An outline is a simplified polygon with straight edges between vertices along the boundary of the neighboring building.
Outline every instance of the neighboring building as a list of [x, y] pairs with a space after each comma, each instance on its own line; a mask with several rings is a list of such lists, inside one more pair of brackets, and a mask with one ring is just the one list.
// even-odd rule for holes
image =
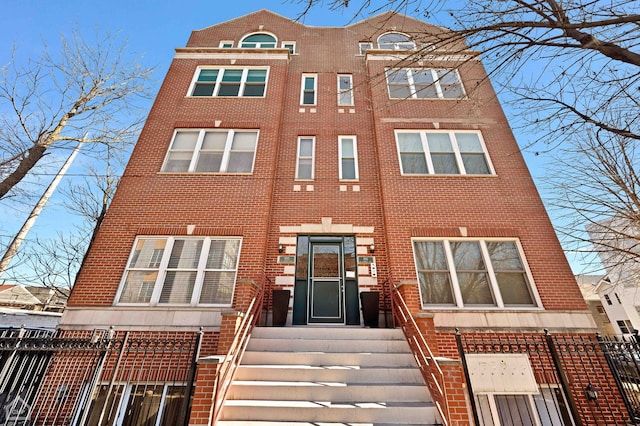
[[[59, 328], [65, 336], [91, 336], [96, 342], [114, 333], [126, 340], [138, 335], [148, 341], [165, 336], [189, 339], [204, 330], [189, 424], [209, 424], [213, 390], [211, 356], [225, 355], [256, 288], [291, 290], [286, 326], [278, 331], [293, 338], [308, 329], [330, 326], [337, 337], [362, 324], [359, 293], [377, 291], [382, 295], [380, 308], [390, 307], [389, 296], [397, 287], [444, 372], [437, 385], [444, 390], [445, 420], [435, 415], [419, 422], [473, 423], [462, 367], [467, 365], [474, 388], [473, 400], [484, 424], [509, 424], [505, 413], [518, 411], [521, 420], [546, 416], [570, 424], [568, 402], [587, 424], [598, 414], [614, 423], [625, 417], [615, 391], [600, 392], [600, 398], [612, 398], [595, 410], [584, 388], [614, 383], [606, 371], [581, 362], [570, 366], [571, 379], [562, 393], [541, 356], [499, 353], [511, 345], [492, 346], [492, 353], [470, 353], [463, 365], [456, 341], [456, 332], [479, 339], [530, 340], [544, 346], [544, 328], [559, 338], [591, 340], [597, 328], [572, 274], [505, 117], [476, 53], [466, 49], [462, 41], [440, 45], [446, 30], [399, 14], [387, 13], [344, 27], [310, 27], [264, 10], [193, 32], [185, 48], [178, 48], [105, 219], [81, 269]], [[73, 415], [94, 424], [114, 412], [110, 425], [129, 421], [139, 402], [149, 416], [173, 423], [180, 402], [188, 395], [187, 376], [159, 379], [165, 372], [188, 371], [193, 353], [188, 351], [165, 365], [170, 350], [164, 347], [135, 360], [122, 353], [96, 382], [66, 377], [59, 357], [46, 386], [65, 395], [94, 395], [90, 408]], [[379, 423], [364, 416], [393, 407], [375, 400], [360, 404], [357, 423]], [[305, 421], [348, 423], [322, 418], [320, 398], [289, 406], [314, 412]], [[298, 410], [281, 408], [270, 410], [264, 405], [249, 412], [256, 418], [287, 415]], [[318, 384], [339, 373], [323, 364]], [[307, 387], [300, 389], [296, 398], [305, 398]], [[358, 341], [353, 341], [351, 351], [358, 352]]]
[[640, 287], [629, 285], [625, 285], [611, 282], [608, 275], [601, 278], [594, 289], [599, 298], [608, 318], [614, 329], [613, 333], [617, 335], [630, 336], [636, 333], [636, 330], [640, 330]]
[[16, 309], [38, 311], [62, 312], [66, 303], [67, 298], [63, 293], [58, 290], [43, 287], [14, 284], [2, 284], [0, 287], [0, 306]]
[[600, 297], [596, 291], [595, 292], [596, 287], [605, 277], [601, 275], [576, 275], [576, 280], [592, 315], [599, 331], [602, 335], [609, 336], [616, 334], [621, 334], [614, 327], [608, 316], [606, 308], [604, 307]]

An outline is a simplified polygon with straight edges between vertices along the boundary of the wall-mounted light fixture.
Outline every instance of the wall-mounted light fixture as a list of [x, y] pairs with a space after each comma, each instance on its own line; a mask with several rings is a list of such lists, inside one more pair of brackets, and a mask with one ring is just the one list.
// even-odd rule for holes
[[283, 253], [284, 249], [283, 244], [279, 244], [278, 247], [278, 249], [279, 253]]
[[373, 244], [372, 243], [369, 247], [369, 251], [372, 255], [375, 251], [375, 245]]
[[596, 388], [590, 383], [586, 386], [585, 391], [585, 393], [588, 401], [596, 401], [598, 397], [598, 393]]

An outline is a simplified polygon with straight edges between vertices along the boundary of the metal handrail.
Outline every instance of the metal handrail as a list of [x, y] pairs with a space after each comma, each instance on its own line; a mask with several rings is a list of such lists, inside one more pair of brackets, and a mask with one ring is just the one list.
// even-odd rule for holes
[[213, 403], [212, 425], [215, 425], [222, 411], [222, 407], [229, 389], [249, 340], [252, 330], [259, 320], [262, 311], [264, 292], [268, 280], [265, 276], [262, 284], [258, 289], [249, 306], [235, 335], [229, 350], [221, 364], [216, 376]]
[[450, 414], [446, 394], [444, 375], [442, 370], [417, 325], [402, 296], [396, 287], [392, 285], [391, 287], [392, 307], [395, 323], [401, 327], [410, 346], [418, 365], [430, 391], [436, 407], [442, 419], [443, 424], [446, 426], [450, 418]]

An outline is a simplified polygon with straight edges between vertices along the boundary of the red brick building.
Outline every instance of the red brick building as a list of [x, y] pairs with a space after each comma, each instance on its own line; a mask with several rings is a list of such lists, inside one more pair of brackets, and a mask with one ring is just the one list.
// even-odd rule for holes
[[[148, 336], [204, 334], [191, 411], [191, 425], [211, 423], [211, 376], [207, 356], [226, 354], [239, 321], [256, 289], [287, 289], [291, 295], [284, 333], [310, 327], [363, 328], [359, 293], [379, 291], [380, 325], [391, 324], [391, 294], [398, 289], [423, 335], [441, 369], [440, 383], [445, 395], [440, 421], [455, 425], [473, 424], [473, 413], [486, 424], [563, 424], [572, 414], [588, 425], [599, 415], [610, 423], [622, 422], [621, 406], [614, 391], [611, 404], [597, 408], [584, 394], [585, 383], [610, 382], [606, 373], [575, 364], [563, 380], [550, 380], [545, 370], [552, 363], [530, 353], [467, 353], [468, 385], [454, 333], [477, 338], [526, 339], [543, 342], [545, 328], [554, 336], [590, 339], [596, 329], [482, 64], [462, 43], [442, 43], [447, 30], [405, 16], [387, 13], [344, 27], [310, 27], [264, 10], [193, 32], [185, 48], [178, 48], [101, 229], [82, 268], [60, 327], [69, 336], [106, 328]], [[120, 378], [95, 390], [93, 400], [119, 405], [144, 396], [134, 386], [141, 381], [156, 382], [148, 376], [161, 365], [161, 355], [153, 366], [140, 366], [138, 379]], [[179, 400], [185, 391], [158, 384], [151, 393], [164, 402], [173, 391]], [[130, 412], [113, 417], [110, 424], [121, 422]], [[520, 420], [509, 423], [507, 415], [516, 411]], [[503, 378], [478, 377], [499, 372]]]

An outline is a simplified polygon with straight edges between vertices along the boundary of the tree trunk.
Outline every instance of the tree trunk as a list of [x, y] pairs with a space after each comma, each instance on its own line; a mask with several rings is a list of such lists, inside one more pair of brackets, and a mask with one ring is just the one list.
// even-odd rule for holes
[[4, 198], [7, 193], [18, 183], [22, 180], [37, 163], [40, 160], [44, 157], [46, 151], [46, 147], [39, 145], [35, 145], [27, 151], [27, 155], [23, 157], [16, 169], [3, 180], [0, 183], [0, 199]]

